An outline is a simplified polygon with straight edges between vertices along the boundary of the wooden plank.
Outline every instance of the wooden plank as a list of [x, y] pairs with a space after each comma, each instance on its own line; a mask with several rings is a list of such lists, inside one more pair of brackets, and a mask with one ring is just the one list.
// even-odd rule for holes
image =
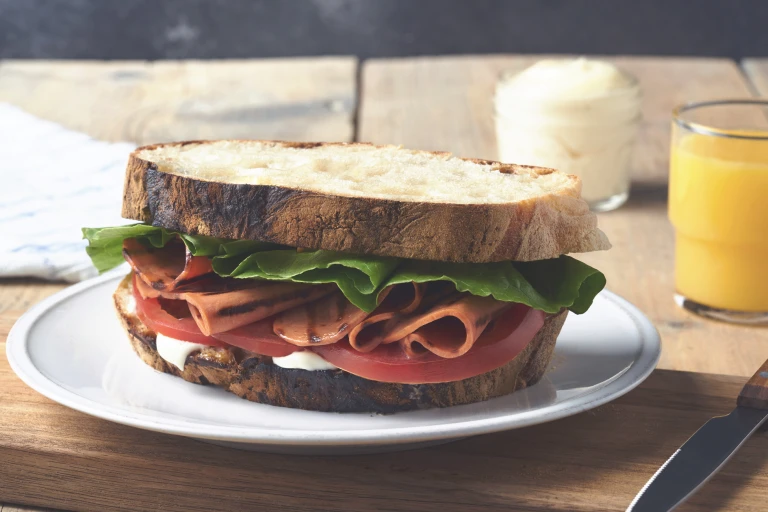
[[[673, 302], [674, 282], [673, 278], [674, 234], [666, 214], [670, 113], [676, 105], [689, 101], [750, 95], [750, 88], [734, 62], [722, 59], [619, 57], [610, 59], [639, 78], [643, 91], [643, 122], [633, 161], [633, 185], [630, 202], [619, 210], [599, 215], [599, 224], [615, 245], [611, 251], [584, 255], [582, 259], [606, 272], [609, 288], [638, 305], [654, 322], [664, 339], [660, 368], [749, 376], [754, 372], [756, 361], [764, 360], [768, 331], [708, 321], [681, 310]], [[522, 69], [542, 57], [500, 55], [370, 60], [363, 65], [358, 139], [379, 143], [394, 143], [416, 148], [450, 151], [462, 156], [496, 158], [495, 134], [492, 118], [492, 98], [497, 76], [504, 70]]]
[[[11, 398], [2, 392], [17, 381], [0, 357], [0, 501], [87, 511], [114, 510], [179, 510], [190, 511], [259, 509], [314, 510], [399, 510], [403, 511], [538, 510], [600, 511], [624, 510], [638, 489], [685, 439], [710, 417], [731, 410], [743, 380], [738, 378], [664, 371], [657, 371], [639, 388], [615, 402], [588, 413], [531, 428], [477, 437], [448, 445], [402, 453], [351, 457], [304, 457], [250, 453], [113, 424], [69, 410], [25, 388]], [[768, 436], [760, 432], [683, 510], [763, 510], [768, 496]], [[8, 417], [24, 418], [24, 422], [2, 422]]]
[[153, 62], [131, 61], [0, 61], [0, 102], [9, 102], [41, 117], [104, 140], [124, 140], [142, 144], [165, 141], [222, 138], [245, 138], [348, 141], [353, 138], [353, 116], [356, 106], [356, 59], [352, 57], [327, 57], [329, 58], [208, 61], [163, 61]]
[[9, 504], [5, 505], [0, 503], [0, 512], [55, 512], [54, 509], [47, 508], [47, 509], [36, 508], [24, 506], [17, 506]]
[[750, 59], [743, 59], [742, 66], [746, 74], [749, 79], [753, 89], [756, 93], [762, 96], [768, 96], [768, 59], [764, 58], [752, 58]]

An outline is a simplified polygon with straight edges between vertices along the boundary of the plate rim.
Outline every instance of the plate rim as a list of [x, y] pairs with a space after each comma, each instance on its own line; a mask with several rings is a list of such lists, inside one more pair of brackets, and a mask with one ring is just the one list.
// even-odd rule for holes
[[186, 422], [182, 419], [160, 418], [137, 409], [130, 411], [123, 407], [103, 405], [67, 389], [41, 372], [33, 363], [28, 350], [29, 332], [43, 315], [55, 306], [78, 294], [109, 281], [121, 279], [126, 272], [111, 272], [83, 281], [51, 295], [29, 309], [13, 324], [6, 341], [6, 356], [12, 370], [29, 388], [62, 405], [97, 418], [146, 430], [195, 438], [251, 444], [309, 446], [337, 446], [402, 444], [472, 436], [531, 426], [560, 419], [592, 409], [621, 397], [641, 384], [655, 369], [661, 354], [661, 341], [658, 331], [644, 314], [627, 300], [608, 290], [601, 291], [600, 295], [616, 305], [632, 320], [640, 334], [640, 351], [630, 366], [616, 378], [588, 393], [544, 408], [490, 418], [416, 426], [392, 427], [352, 430], [286, 430], [275, 428], [229, 426], [196, 421]]

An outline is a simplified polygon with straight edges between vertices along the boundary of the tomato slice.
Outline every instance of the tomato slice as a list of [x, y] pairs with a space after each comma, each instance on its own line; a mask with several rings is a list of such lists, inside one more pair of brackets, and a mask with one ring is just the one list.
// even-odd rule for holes
[[229, 345], [238, 347], [263, 355], [274, 357], [283, 357], [288, 355], [301, 349], [301, 348], [291, 344], [274, 334], [273, 329], [273, 322], [274, 318], [272, 317], [241, 327], [225, 332], [214, 334], [215, 338]]
[[311, 348], [327, 361], [348, 372], [369, 380], [408, 384], [451, 382], [468, 378], [491, 371], [504, 365], [516, 357], [527, 345], [544, 324], [546, 313], [520, 304], [515, 304], [505, 311], [478, 339], [471, 349], [465, 354], [456, 358], [446, 359], [430, 353], [409, 359], [398, 343], [383, 344], [370, 352], [360, 352], [351, 347], [347, 338], [332, 345], [319, 346]]
[[[274, 357], [283, 357], [300, 349], [286, 342], [273, 333], [271, 318], [235, 329], [215, 336], [207, 336], [202, 333], [191, 315], [180, 318], [169, 313], [168, 309], [172, 311], [175, 307], [164, 307], [158, 298], [143, 298], [134, 284], [133, 292], [137, 305], [137, 313], [142, 322], [155, 332], [180, 340], [212, 346], [222, 346], [230, 345], [242, 348], [262, 355]], [[164, 299], [170, 305], [187, 307], [185, 301], [178, 300]]]
[[[212, 337], [203, 335], [192, 317], [177, 318], [166, 311], [162, 306], [158, 298], [143, 298], [134, 282], [133, 295], [136, 301], [137, 314], [144, 324], [156, 332], [175, 339], [212, 346], [225, 346], [222, 342]], [[134, 276], [135, 281], [138, 277]]]

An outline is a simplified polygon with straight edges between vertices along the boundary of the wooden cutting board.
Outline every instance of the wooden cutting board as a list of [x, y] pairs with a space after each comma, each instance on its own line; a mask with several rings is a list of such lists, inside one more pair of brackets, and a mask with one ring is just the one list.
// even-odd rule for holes
[[[0, 488], [0, 502], [89, 511], [126, 510], [208, 511], [213, 510], [399, 510], [403, 511], [544, 510], [623, 511], [637, 491], [675, 449], [710, 417], [730, 411], [744, 379], [732, 377], [659, 370], [640, 387], [619, 400], [596, 410], [548, 424], [473, 438], [428, 449], [380, 455], [324, 457], [309, 457], [263, 454], [218, 447], [189, 439], [145, 431], [111, 423], [67, 409], [31, 391], [12, 373], [4, 356], [4, 343], [0, 343]], [[752, 438], [727, 466], [682, 510], [764, 510], [768, 499], [768, 436], [762, 431]]]

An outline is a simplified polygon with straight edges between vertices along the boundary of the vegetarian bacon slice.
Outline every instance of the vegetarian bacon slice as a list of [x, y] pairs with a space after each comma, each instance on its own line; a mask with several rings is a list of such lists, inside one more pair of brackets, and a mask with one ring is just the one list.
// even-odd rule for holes
[[459, 299], [464, 295], [457, 291], [452, 283], [446, 282], [418, 283], [413, 282], [393, 286], [392, 292], [376, 311], [363, 322], [350, 332], [349, 338], [350, 346], [361, 352], [369, 352], [381, 344], [393, 343], [402, 339], [396, 327], [402, 323], [404, 318], [408, 318], [428, 310], [437, 303], [447, 305]]
[[[292, 344], [299, 346], [315, 346], [335, 343], [343, 338], [354, 328], [368, 317], [368, 313], [358, 308], [347, 299], [339, 290], [323, 299], [304, 304], [279, 314], [274, 318], [273, 329], [275, 334]], [[382, 291], [383, 298], [389, 294], [391, 287]]]
[[134, 272], [134, 277], [133, 281], [135, 289], [143, 299], [163, 297], [169, 299], [182, 299], [181, 294], [166, 292], [162, 292], [157, 290], [145, 282], [143, 279], [139, 278], [138, 274]]
[[[382, 302], [378, 308], [350, 331], [349, 336], [350, 345], [357, 350], [363, 352], [369, 352], [382, 343], [387, 342], [386, 330], [387, 322], [391, 320], [398, 315], [411, 313], [419, 307], [428, 285], [417, 283], [405, 283], [391, 286], [382, 291]], [[397, 338], [389, 341], [397, 341]]]
[[510, 308], [512, 304], [495, 300], [491, 297], [480, 297], [467, 294], [448, 293], [436, 304], [428, 308], [423, 298], [420, 310], [409, 314], [396, 313], [386, 320], [373, 325], [373, 329], [360, 329], [350, 334], [350, 345], [360, 351], [369, 352], [379, 345], [399, 341], [407, 355], [415, 357], [428, 351], [443, 358], [454, 358], [465, 354], [480, 336], [487, 325], [505, 309]]
[[136, 239], [126, 239], [123, 244], [123, 255], [134, 271], [142, 281], [158, 292], [169, 293], [176, 293], [188, 291], [201, 291], [209, 288], [221, 278], [214, 273], [209, 258], [192, 255], [180, 239], [176, 238], [161, 248], [157, 248], [145, 245]]
[[220, 292], [185, 293], [183, 297], [187, 300], [192, 315], [202, 332], [207, 335], [224, 332], [258, 321], [294, 307], [320, 298], [333, 292], [337, 287], [332, 284], [307, 284], [260, 280], [248, 280], [250, 288]]
[[407, 355], [414, 357], [427, 351], [444, 358], [456, 358], [469, 351], [491, 321], [504, 310], [510, 307], [510, 303], [498, 301], [491, 297], [482, 297], [471, 295], [466, 295], [457, 301], [446, 305], [440, 304], [423, 314], [404, 318], [392, 327], [391, 336], [399, 339]]

